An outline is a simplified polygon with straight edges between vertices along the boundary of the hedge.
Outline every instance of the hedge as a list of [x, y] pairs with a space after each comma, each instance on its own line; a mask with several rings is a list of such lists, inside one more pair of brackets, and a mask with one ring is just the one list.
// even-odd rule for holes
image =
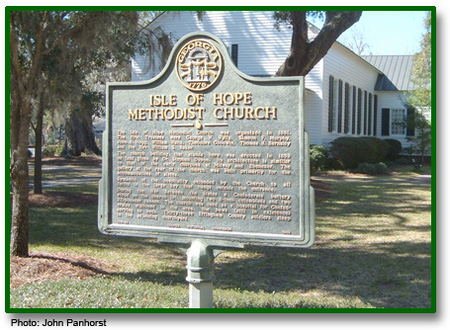
[[388, 167], [382, 162], [378, 162], [380, 163], [362, 163], [358, 165], [358, 167], [352, 172], [359, 173], [373, 175], [380, 174], [384, 174], [388, 173]]
[[352, 169], [357, 168], [360, 163], [378, 163], [383, 161], [386, 156], [388, 148], [388, 143], [381, 139], [373, 137], [340, 137], [331, 142], [330, 153], [344, 169]]
[[395, 139], [385, 139], [384, 141], [388, 144], [388, 148], [386, 154], [386, 159], [389, 160], [396, 160], [398, 157], [402, 149], [402, 145], [401, 142]]

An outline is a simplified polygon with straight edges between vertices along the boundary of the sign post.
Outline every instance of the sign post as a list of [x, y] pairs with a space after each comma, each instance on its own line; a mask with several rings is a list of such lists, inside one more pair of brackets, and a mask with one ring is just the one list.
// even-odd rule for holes
[[187, 277], [186, 279], [189, 284], [189, 308], [213, 308], [213, 285], [214, 263], [214, 258], [213, 251], [206, 245], [200, 241], [193, 241], [191, 246], [187, 251]]
[[103, 234], [157, 238], [161, 242], [176, 244], [187, 251], [191, 307], [212, 307], [212, 280], [215, 254], [228, 249], [257, 245], [308, 248], [314, 242], [314, 193], [309, 181], [309, 135], [305, 132], [303, 101], [304, 77], [258, 78], [248, 76], [238, 70], [229, 57], [226, 46], [212, 34], [196, 33], [184, 37], [175, 45], [163, 71], [153, 79], [145, 82], [111, 83], [107, 85], [107, 126], [104, 136], [104, 159], [99, 191], [98, 227]]

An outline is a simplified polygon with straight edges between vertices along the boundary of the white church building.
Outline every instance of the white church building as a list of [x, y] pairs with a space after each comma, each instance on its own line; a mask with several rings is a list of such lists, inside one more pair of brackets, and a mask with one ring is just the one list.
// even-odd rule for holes
[[[415, 133], [404, 126], [405, 119], [413, 110], [405, 105], [406, 93], [414, 87], [410, 79], [412, 64], [412, 56], [359, 56], [339, 42], [335, 42], [328, 52], [306, 77], [305, 108], [306, 129], [310, 135], [311, 144], [327, 145], [336, 138], [343, 136], [370, 136], [400, 140], [403, 147], [409, 146], [406, 137]], [[262, 77], [273, 77], [288, 55], [293, 30], [286, 24], [281, 24], [278, 28], [274, 27], [273, 11], [206, 11], [200, 20], [195, 11], [166, 11], [150, 24], [150, 28], [154, 39], [151, 51], [146, 54], [136, 54], [132, 61], [132, 81], [141, 81], [153, 78], [162, 70], [171, 48], [180, 38], [191, 32], [202, 31], [214, 34], [226, 45], [236, 66], [247, 75]], [[309, 35], [312, 39], [320, 30], [309, 24]], [[161, 43], [162, 38], [167, 42]]]

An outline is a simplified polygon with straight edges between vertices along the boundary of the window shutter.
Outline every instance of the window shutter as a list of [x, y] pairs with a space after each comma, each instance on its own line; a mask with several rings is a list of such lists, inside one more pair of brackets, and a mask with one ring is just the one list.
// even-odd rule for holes
[[388, 108], [383, 108], [382, 111], [382, 120], [381, 135], [384, 136], [389, 136], [390, 134], [390, 109]]
[[339, 84], [338, 95], [339, 95], [338, 100], [338, 122], [337, 129], [338, 133], [341, 133], [342, 131], [342, 126], [343, 108], [343, 96], [342, 98], [343, 92], [343, 81], [341, 80], [339, 80]]
[[344, 133], [348, 133], [349, 131], [349, 102], [350, 104], [349, 95], [349, 84], [347, 83], [345, 83], [344, 100]]
[[415, 109], [411, 108], [408, 108], [407, 111], [407, 122], [406, 135], [409, 136], [413, 136], [415, 135], [415, 131], [414, 126], [411, 126], [411, 123], [413, 123], [413, 117], [415, 113]]
[[359, 87], [358, 89], [358, 93], [357, 108], [357, 134], [360, 134], [361, 132], [362, 113], [362, 91]]
[[357, 118], [356, 113], [356, 107], [357, 91], [356, 86], [353, 86], [352, 99], [352, 134], [355, 134], [356, 130], [356, 122]]
[[236, 67], [238, 67], [238, 44], [232, 44], [231, 55], [232, 60]]
[[367, 91], [364, 91], [364, 119], [363, 134], [366, 135], [367, 133], [367, 126], [368, 114], [367, 107], [368, 103], [367, 96], [368, 96]]
[[328, 132], [332, 132], [333, 128], [333, 89], [334, 77], [330, 75], [329, 78], [329, 100], [328, 119]]
[[368, 135], [372, 135], [372, 104], [372, 93], [369, 93], [368, 104]]
[[373, 131], [373, 135], [376, 136], [377, 134], [377, 107], [378, 99], [377, 95], [374, 95], [374, 114]]

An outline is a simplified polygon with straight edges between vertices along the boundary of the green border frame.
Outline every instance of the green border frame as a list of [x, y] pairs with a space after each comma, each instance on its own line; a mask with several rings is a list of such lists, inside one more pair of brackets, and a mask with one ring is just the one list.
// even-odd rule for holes
[[431, 11], [432, 51], [432, 77], [431, 81], [432, 103], [432, 134], [431, 195], [432, 199], [431, 210], [432, 219], [431, 226], [431, 284], [432, 304], [430, 308], [349, 309], [328, 308], [320, 309], [264, 309], [260, 308], [250, 309], [182, 309], [174, 308], [164, 309], [160, 308], [122, 309], [105, 308], [87, 309], [83, 308], [75, 310], [60, 308], [62, 309], [40, 308], [36, 309], [10, 308], [10, 293], [9, 280], [10, 270], [9, 266], [10, 262], [10, 238], [7, 233], [11, 232], [9, 222], [5, 221], [5, 313], [64, 313], [68, 314], [77, 313], [197, 313], [330, 313], [433, 313], [437, 312], [436, 283], [437, 278], [436, 269], [436, 127], [436, 13], [436, 6], [285, 6], [281, 7], [267, 6], [182, 6], [177, 7], [173, 6], [5, 6], [5, 172], [5, 219], [9, 217], [10, 212], [9, 191], [10, 180], [9, 173], [9, 150], [8, 145], [10, 141], [9, 133], [9, 110], [10, 105], [6, 96], [10, 94], [10, 84], [9, 79], [10, 69], [8, 65], [10, 36], [8, 32], [9, 28], [9, 12], [15, 11], [60, 10], [66, 9], [90, 11], [99, 10], [107, 11], [122, 10], [127, 11], [140, 10], [157, 10], [176, 11], [207, 10], [216, 11], [223, 10], [234, 11], [251, 10], [255, 11], [274, 10], [341, 10], [386, 11]]

